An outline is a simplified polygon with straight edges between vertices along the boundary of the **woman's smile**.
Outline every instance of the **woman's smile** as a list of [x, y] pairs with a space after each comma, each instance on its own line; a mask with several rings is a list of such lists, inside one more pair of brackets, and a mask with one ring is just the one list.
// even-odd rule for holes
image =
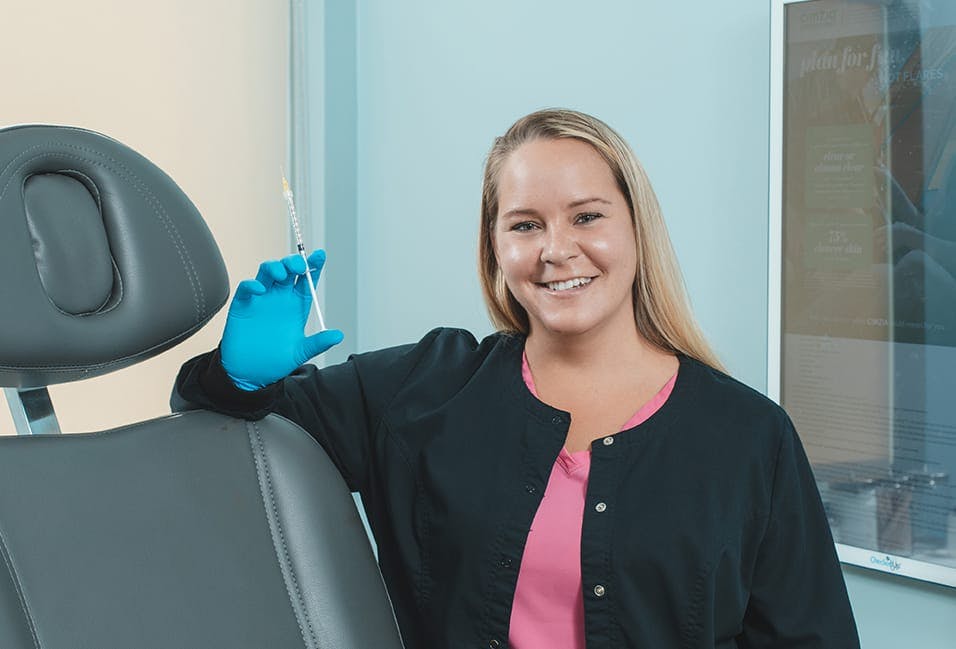
[[566, 280], [558, 280], [543, 282], [539, 283], [539, 286], [548, 291], [557, 295], [571, 295], [579, 293], [589, 286], [594, 278], [592, 277], [576, 277]]

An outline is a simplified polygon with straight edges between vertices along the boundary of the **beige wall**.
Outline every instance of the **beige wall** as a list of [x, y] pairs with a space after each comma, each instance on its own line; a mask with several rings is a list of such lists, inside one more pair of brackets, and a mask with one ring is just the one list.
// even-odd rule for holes
[[[101, 131], [129, 145], [165, 170], [197, 205], [221, 247], [233, 287], [242, 278], [253, 274], [260, 259], [282, 255], [288, 245], [278, 172], [286, 152], [286, 105], [288, 70], [287, 3], [280, 0], [172, 0], [144, 3], [115, 0], [88, 0], [82, 3], [53, 0], [44, 2], [6, 2], [0, 26], [0, 126], [27, 122], [70, 124]], [[50, 389], [63, 431], [74, 432], [111, 427], [168, 413], [168, 393], [181, 362], [217, 344], [226, 309], [198, 334], [171, 350], [140, 365], [96, 379]], [[12, 433], [12, 421], [5, 403], [0, 405], [0, 433]], [[1, 317], [16, 317], [4, 309]]]

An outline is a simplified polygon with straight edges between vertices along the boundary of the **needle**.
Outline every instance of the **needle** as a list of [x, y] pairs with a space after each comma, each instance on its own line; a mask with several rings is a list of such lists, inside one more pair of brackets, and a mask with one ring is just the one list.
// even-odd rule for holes
[[289, 214], [294, 232], [298, 252], [306, 263], [306, 277], [310, 291], [314, 308], [318, 319], [318, 323], [320, 331], [326, 331], [323, 317], [320, 309], [315, 288], [315, 284], [312, 277], [307, 254], [306, 254], [299, 224], [297, 217], [292, 191], [281, 167], [283, 194], [286, 201]]

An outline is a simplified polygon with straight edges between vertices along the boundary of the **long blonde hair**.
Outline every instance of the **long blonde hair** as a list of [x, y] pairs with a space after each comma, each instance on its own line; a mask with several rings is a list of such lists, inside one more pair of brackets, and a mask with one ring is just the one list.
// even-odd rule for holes
[[590, 144], [606, 161], [620, 190], [627, 201], [634, 226], [637, 251], [637, 270], [633, 288], [636, 324], [641, 335], [650, 343], [667, 352], [684, 354], [717, 369], [724, 370], [692, 315], [683, 281], [657, 199], [645, 171], [623, 138], [601, 121], [584, 113], [563, 109], [548, 109], [532, 113], [516, 121], [502, 137], [497, 137], [486, 159], [482, 192], [479, 240], [479, 275], [487, 308], [494, 326], [501, 331], [528, 335], [530, 328], [528, 314], [507, 287], [494, 251], [494, 232], [499, 208], [498, 181], [501, 170], [509, 155], [523, 144], [533, 140], [571, 138]]

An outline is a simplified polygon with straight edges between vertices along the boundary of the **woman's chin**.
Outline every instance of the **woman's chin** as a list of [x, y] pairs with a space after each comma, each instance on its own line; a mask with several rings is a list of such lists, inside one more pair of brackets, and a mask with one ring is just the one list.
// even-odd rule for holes
[[584, 320], [580, 318], [563, 318], [554, 320], [542, 321], [536, 323], [532, 323], [531, 329], [531, 333], [550, 337], [573, 338], [582, 336], [590, 332], [593, 328], [595, 323]]

